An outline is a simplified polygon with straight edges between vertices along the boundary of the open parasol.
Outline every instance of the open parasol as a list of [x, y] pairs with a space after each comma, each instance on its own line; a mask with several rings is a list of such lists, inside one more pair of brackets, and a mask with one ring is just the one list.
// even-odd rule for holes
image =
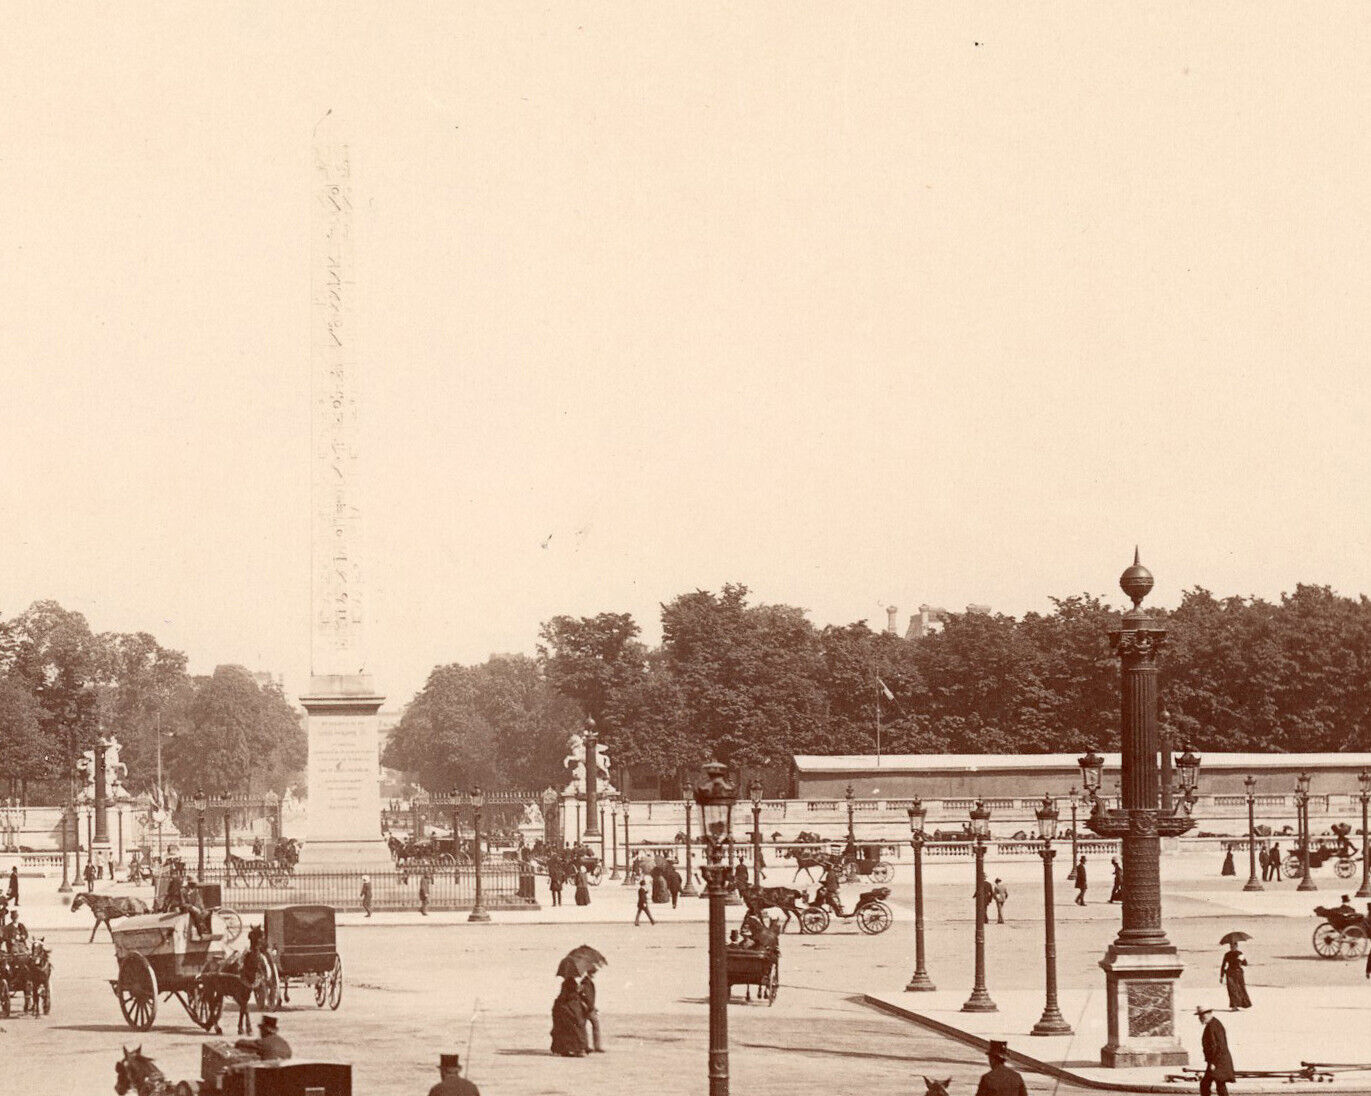
[[559, 963], [556, 974], [559, 978], [579, 978], [589, 971], [597, 970], [607, 965], [607, 959], [595, 949], [583, 944], [569, 952]]
[[1223, 936], [1218, 943], [1225, 945], [1251, 940], [1253, 938], [1248, 934], [1241, 931], [1231, 931]]

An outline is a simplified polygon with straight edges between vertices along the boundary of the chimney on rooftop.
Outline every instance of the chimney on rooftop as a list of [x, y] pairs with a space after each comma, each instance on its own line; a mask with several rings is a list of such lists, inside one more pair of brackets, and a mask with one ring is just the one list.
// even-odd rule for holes
[[888, 618], [886, 632], [893, 635], [897, 633], [896, 617], [899, 609], [895, 606], [887, 606], [886, 610]]

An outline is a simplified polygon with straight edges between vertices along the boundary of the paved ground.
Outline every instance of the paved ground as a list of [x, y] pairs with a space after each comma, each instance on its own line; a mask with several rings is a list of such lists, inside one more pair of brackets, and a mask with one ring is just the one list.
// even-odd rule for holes
[[[341, 1058], [355, 1063], [355, 1091], [366, 1096], [427, 1092], [439, 1050], [471, 1048], [471, 1074], [485, 1093], [681, 1093], [706, 1090], [704, 901], [687, 899], [679, 911], [658, 909], [661, 925], [631, 926], [632, 891], [607, 884], [596, 890], [592, 907], [499, 915], [491, 926], [466, 925], [463, 915], [390, 915], [367, 924], [349, 915], [340, 934], [347, 991], [337, 1014], [298, 1004], [282, 1012], [283, 1029], [299, 1055]], [[837, 928], [818, 938], [787, 936], [783, 942], [782, 994], [774, 1007], [731, 1007], [733, 1091], [752, 1094], [923, 1092], [919, 1074], [953, 1078], [952, 1096], [970, 1096], [983, 1065], [972, 1050], [872, 1010], [858, 1000], [864, 992], [897, 992], [913, 967], [912, 916], [908, 883], [900, 879], [895, 887], [896, 926], [875, 939]], [[138, 1036], [125, 1026], [107, 982], [115, 973], [112, 947], [104, 934], [87, 946], [87, 913], [71, 915], [33, 880], [26, 887], [26, 918], [44, 930], [55, 954], [54, 1012], [44, 1020], [10, 1019], [0, 1032], [3, 1090], [32, 1095], [108, 1091], [120, 1045], [140, 1042], [172, 1078], [197, 1078], [203, 1039], [174, 1002], [164, 1004], [153, 1031]], [[1241, 927], [1256, 937], [1248, 948], [1251, 994], [1279, 1030], [1284, 986], [1337, 987], [1360, 995], [1346, 1013], [1346, 1060], [1362, 1058], [1371, 999], [1360, 965], [1316, 960], [1308, 942], [1315, 920], [1305, 912], [1316, 901], [1336, 903], [1337, 883], [1329, 874], [1319, 895], [1294, 895], [1292, 883], [1258, 896], [1240, 893], [1242, 879], [1218, 879], [1212, 865], [1168, 863], [1167, 925], [1187, 967], [1182, 986], [1224, 1003], [1217, 977], [1219, 935]], [[552, 1058], [547, 1052], [556, 960], [581, 942], [600, 948], [612, 963], [599, 980], [610, 1053], [584, 1060]], [[1041, 868], [1030, 863], [990, 867], [1011, 885], [1010, 924], [988, 926], [990, 990], [1022, 996], [1041, 987]], [[969, 864], [932, 867], [928, 874], [928, 965], [941, 990], [970, 991]], [[1103, 979], [1096, 962], [1117, 928], [1118, 909], [1099, 902], [1080, 910], [1058, 878], [1060, 971], [1064, 989], [1095, 989]], [[1059, 1087], [1053, 1080], [1029, 1078], [1034, 1093]], [[1243, 1040], [1279, 1038], [1279, 1033], [1245, 1032]], [[1239, 1063], [1246, 1048], [1234, 1038]]]

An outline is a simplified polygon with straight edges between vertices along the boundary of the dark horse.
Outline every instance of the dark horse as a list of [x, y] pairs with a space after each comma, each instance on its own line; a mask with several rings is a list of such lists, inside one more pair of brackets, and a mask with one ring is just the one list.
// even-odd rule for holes
[[[212, 1000], [230, 999], [238, 1006], [237, 1034], [251, 1034], [250, 1002], [257, 975], [256, 970], [244, 970], [246, 952], [232, 957], [217, 967], [205, 970], [198, 979], [202, 992]], [[217, 1021], [213, 1028], [213, 1034], [223, 1034]]]
[[133, 1049], [123, 1048], [123, 1057], [116, 1062], [116, 1078], [115, 1091], [118, 1096], [124, 1096], [131, 1091], [140, 1096], [195, 1096], [195, 1088], [185, 1081], [178, 1082], [173, 1086], [165, 1077], [152, 1059], [143, 1055], [140, 1046]]
[[95, 922], [88, 942], [92, 942], [101, 924], [109, 928], [111, 921], [124, 917], [149, 913], [147, 902], [135, 897], [102, 895], [82, 892], [75, 895], [70, 908], [73, 913], [84, 904], [90, 909], [94, 916]]
[[763, 911], [769, 909], [779, 909], [785, 914], [785, 920], [781, 932], [786, 930], [793, 914], [798, 924], [800, 913], [796, 904], [805, 897], [801, 891], [786, 887], [746, 887], [739, 893], [750, 911], [760, 917]]

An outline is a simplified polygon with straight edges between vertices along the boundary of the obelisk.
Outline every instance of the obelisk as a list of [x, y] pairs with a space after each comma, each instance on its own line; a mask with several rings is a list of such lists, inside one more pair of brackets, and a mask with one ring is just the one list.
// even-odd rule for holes
[[301, 859], [302, 867], [367, 866], [390, 859], [380, 833], [379, 709], [384, 698], [376, 693], [364, 653], [365, 600], [362, 583], [362, 517], [359, 492], [358, 352], [352, 246], [352, 211], [348, 147], [331, 136], [332, 120], [326, 116], [315, 130], [310, 332], [312, 381], [311, 680], [308, 694], [299, 698], [307, 713], [308, 753], [307, 836]]

